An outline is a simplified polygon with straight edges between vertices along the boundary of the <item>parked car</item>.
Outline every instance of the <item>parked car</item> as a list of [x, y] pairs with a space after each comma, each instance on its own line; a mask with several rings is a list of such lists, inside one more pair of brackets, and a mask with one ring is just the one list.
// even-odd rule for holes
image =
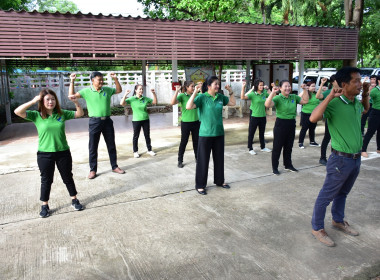
[[362, 83], [367, 76], [368, 78], [372, 75], [380, 75], [380, 68], [360, 68], [360, 74], [362, 78]]
[[[332, 75], [336, 73], [337, 70], [334, 68], [322, 68], [321, 70], [315, 69], [308, 69], [304, 72], [303, 83], [305, 83], [312, 82], [316, 84], [316, 90], [318, 90], [321, 83], [321, 79], [324, 77], [328, 78], [328, 80], [325, 84], [326, 87], [329, 87], [330, 83], [329, 79]], [[296, 71], [294, 75], [293, 73], [292, 88], [292, 92], [297, 94], [298, 92], [298, 82], [299, 76], [297, 72]]]

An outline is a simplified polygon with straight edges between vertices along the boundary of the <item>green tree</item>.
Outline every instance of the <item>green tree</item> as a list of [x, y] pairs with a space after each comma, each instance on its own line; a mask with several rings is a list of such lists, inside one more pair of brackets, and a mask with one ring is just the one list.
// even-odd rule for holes
[[0, 9], [5, 10], [13, 9], [16, 10], [28, 9], [28, 5], [30, 1], [31, 0], [1, 0], [0, 3]]
[[76, 13], [79, 11], [77, 5], [71, 1], [67, 0], [35, 0], [35, 5], [38, 9], [38, 11], [43, 12], [41, 11], [58, 12], [64, 13], [68, 12], [72, 13]]

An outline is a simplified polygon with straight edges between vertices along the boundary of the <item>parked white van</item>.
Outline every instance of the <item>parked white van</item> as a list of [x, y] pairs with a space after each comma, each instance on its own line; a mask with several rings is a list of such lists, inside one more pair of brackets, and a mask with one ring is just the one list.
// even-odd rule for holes
[[[328, 80], [325, 84], [326, 87], [329, 87], [330, 83], [329, 78], [338, 71], [334, 68], [322, 68], [321, 70], [315, 69], [308, 69], [304, 72], [303, 83], [307, 84], [305, 83], [311, 82], [316, 84], [316, 90], [318, 90], [321, 83], [322, 78], [326, 77]], [[299, 75], [293, 75], [292, 88], [292, 92], [294, 93], [298, 93], [298, 83]]]

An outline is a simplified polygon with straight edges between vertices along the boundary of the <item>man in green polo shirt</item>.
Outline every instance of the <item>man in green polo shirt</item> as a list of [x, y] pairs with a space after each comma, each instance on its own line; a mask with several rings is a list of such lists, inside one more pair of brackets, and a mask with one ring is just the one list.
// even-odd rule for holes
[[310, 117], [310, 121], [315, 123], [321, 119], [324, 115], [327, 120], [331, 138], [332, 153], [330, 156], [326, 167], [327, 173], [324, 184], [316, 200], [312, 220], [312, 233], [316, 239], [327, 246], [335, 246], [334, 242], [327, 234], [324, 228], [324, 220], [327, 206], [333, 201], [331, 210], [332, 214], [332, 227], [347, 234], [355, 236], [359, 234], [356, 230], [352, 229], [344, 219], [344, 214], [346, 199], [359, 173], [361, 161], [360, 154], [362, 143], [362, 138], [360, 128], [362, 113], [368, 110], [369, 106], [368, 94], [369, 84], [365, 83], [363, 86], [362, 103], [356, 97], [360, 92], [362, 86], [360, 73], [358, 68], [350, 67], [345, 67], [336, 72], [336, 80], [341, 89], [333, 89], [325, 99], [312, 113]]
[[102, 133], [107, 146], [113, 173], [125, 174], [125, 171], [119, 168], [117, 164], [117, 156], [113, 123], [112, 119], [110, 118], [111, 112], [110, 107], [112, 95], [121, 93], [122, 89], [115, 73], [111, 73], [110, 76], [115, 81], [116, 88], [104, 87], [103, 75], [99, 72], [95, 71], [89, 76], [92, 84], [89, 88], [85, 88], [75, 93], [74, 88], [74, 83], [76, 78], [76, 74], [71, 74], [70, 78], [69, 97], [73, 95], [77, 98], [83, 98], [86, 100], [89, 118], [89, 154], [90, 172], [88, 176], [89, 179], [95, 179], [97, 170], [98, 146], [101, 134]]

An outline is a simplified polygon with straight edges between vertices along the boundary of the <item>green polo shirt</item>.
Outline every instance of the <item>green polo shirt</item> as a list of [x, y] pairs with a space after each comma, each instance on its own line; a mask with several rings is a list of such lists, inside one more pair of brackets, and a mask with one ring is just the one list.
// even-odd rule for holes
[[152, 103], [153, 99], [143, 96], [139, 99], [137, 96], [134, 96], [130, 97], [125, 100], [127, 104], [130, 104], [133, 111], [133, 121], [140, 121], [147, 120], [149, 119], [149, 115], [147, 111], [147, 105]]
[[274, 103], [276, 108], [276, 116], [281, 119], [294, 119], [296, 118], [297, 110], [297, 104], [299, 104], [301, 100], [301, 97], [297, 95], [293, 94], [289, 94], [289, 95], [290, 96], [286, 97], [280, 93], [280, 94], [274, 97], [273, 100]]
[[247, 96], [251, 101], [250, 109], [252, 110], [252, 116], [255, 117], [266, 117], [265, 103], [266, 99], [269, 95], [265, 90], [260, 94], [258, 92], [254, 91], [248, 94]]
[[332, 148], [338, 151], [348, 153], [359, 153], [363, 144], [361, 130], [361, 115], [364, 109], [362, 104], [355, 96], [354, 103], [342, 95], [330, 101], [324, 113], [324, 115], [328, 122], [329, 131], [331, 136], [331, 144]]
[[309, 99], [308, 103], [303, 105], [301, 110], [302, 112], [307, 114], [311, 114], [314, 109], [320, 104], [320, 100], [316, 98], [316, 93], [311, 93], [311, 99], [309, 95]]
[[223, 119], [222, 115], [223, 111], [223, 106], [227, 105], [229, 101], [228, 97], [218, 93], [214, 98], [207, 92], [197, 96], [194, 101], [195, 104], [199, 110], [201, 116], [202, 116], [199, 134], [199, 136], [206, 137], [213, 137], [220, 136], [224, 135]]
[[380, 86], [377, 86], [371, 90], [370, 95], [372, 103], [372, 108], [377, 109], [375, 110], [380, 110]]
[[111, 96], [117, 92], [115, 88], [106, 87], [102, 87], [100, 91], [96, 91], [92, 86], [79, 91], [80, 96], [85, 99], [87, 104], [88, 113], [89, 117], [106, 117], [111, 115], [110, 105], [111, 103]]
[[322, 93], [323, 97], [323, 99], [321, 100], [323, 100], [330, 94], [332, 89], [329, 89], [327, 90]]
[[32, 121], [36, 126], [39, 138], [38, 151], [45, 152], [56, 152], [68, 150], [69, 148], [66, 138], [65, 131], [65, 121], [75, 118], [75, 111], [62, 110], [63, 115], [59, 116], [55, 111], [51, 116], [49, 114], [46, 119], [43, 119], [38, 111], [34, 111], [26, 110], [26, 119]]
[[182, 93], [177, 96], [177, 100], [180, 104], [182, 109], [182, 122], [192, 122], [197, 121], [199, 120], [198, 113], [197, 109], [193, 109], [189, 110], [186, 109], [186, 105], [191, 96], [192, 95], [190, 95], [186, 93]]

